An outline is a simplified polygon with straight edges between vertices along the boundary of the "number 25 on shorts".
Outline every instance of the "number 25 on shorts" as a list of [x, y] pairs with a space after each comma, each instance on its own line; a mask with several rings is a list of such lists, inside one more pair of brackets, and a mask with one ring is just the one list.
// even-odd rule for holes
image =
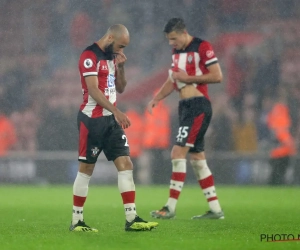
[[186, 138], [188, 136], [188, 132], [189, 128], [188, 126], [181, 126], [180, 128], [179, 126], [178, 135], [175, 137], [177, 138], [177, 142], [182, 142], [182, 139]]

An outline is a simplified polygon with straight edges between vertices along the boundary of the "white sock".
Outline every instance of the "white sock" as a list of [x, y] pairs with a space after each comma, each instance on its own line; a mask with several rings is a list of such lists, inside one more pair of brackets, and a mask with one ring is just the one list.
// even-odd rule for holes
[[78, 172], [75, 180], [73, 186], [73, 206], [72, 223], [73, 225], [77, 223], [79, 220], [83, 221], [83, 208], [86, 198], [88, 194], [88, 187], [91, 176], [85, 174], [80, 172]]
[[193, 168], [195, 174], [197, 178], [199, 184], [207, 200], [210, 210], [214, 212], [221, 212], [221, 208], [217, 197], [214, 184], [214, 180], [211, 172], [207, 164], [206, 160], [191, 160], [191, 164]]
[[130, 222], [136, 217], [137, 213], [136, 214], [135, 197], [135, 185], [133, 179], [133, 171], [131, 170], [126, 170], [124, 171], [119, 171], [118, 174], [118, 187], [122, 197], [125, 212], [125, 216], [127, 221]]
[[171, 212], [175, 212], [178, 199], [181, 192], [183, 188], [184, 182], [186, 175], [186, 159], [176, 159], [172, 160], [172, 174], [170, 184], [170, 189], [169, 196], [168, 200], [166, 204]]

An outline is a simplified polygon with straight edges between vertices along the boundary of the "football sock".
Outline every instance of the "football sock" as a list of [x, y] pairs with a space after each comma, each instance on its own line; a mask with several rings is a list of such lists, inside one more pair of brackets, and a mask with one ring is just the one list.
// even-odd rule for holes
[[170, 184], [169, 196], [168, 200], [166, 204], [171, 212], [175, 212], [176, 206], [178, 199], [183, 187], [186, 175], [186, 159], [176, 159], [172, 160], [172, 174]]
[[91, 176], [85, 174], [80, 172], [78, 172], [73, 186], [73, 207], [72, 224], [75, 225], [78, 221], [79, 220], [83, 221], [83, 208], [88, 192], [88, 187]]
[[133, 171], [131, 170], [126, 170], [124, 171], [119, 171], [118, 174], [118, 187], [121, 194], [124, 206], [126, 221], [130, 222], [134, 220], [136, 216], [135, 195], [135, 185], [133, 179]]
[[193, 168], [195, 174], [197, 178], [199, 184], [208, 202], [211, 211], [216, 212], [220, 212], [221, 208], [216, 194], [214, 183], [214, 179], [208, 166], [206, 160], [191, 160], [191, 164]]

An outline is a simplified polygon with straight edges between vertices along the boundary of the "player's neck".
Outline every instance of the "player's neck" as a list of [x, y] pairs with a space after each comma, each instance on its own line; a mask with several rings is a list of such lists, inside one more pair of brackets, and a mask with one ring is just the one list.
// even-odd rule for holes
[[101, 39], [96, 42], [96, 43], [100, 48], [102, 51], [105, 51], [105, 46], [106, 42], [104, 37], [101, 38]]
[[183, 50], [184, 50], [189, 46], [193, 39], [193, 36], [192, 36], [188, 34], [187, 37], [187, 39], [185, 45], [183, 46]]

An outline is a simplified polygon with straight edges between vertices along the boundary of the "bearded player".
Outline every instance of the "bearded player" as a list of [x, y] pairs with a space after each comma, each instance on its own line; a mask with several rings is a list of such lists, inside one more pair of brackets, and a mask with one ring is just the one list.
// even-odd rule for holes
[[81, 55], [79, 61], [79, 71], [82, 85], [83, 99], [78, 115], [79, 141], [79, 169], [73, 187], [73, 207], [72, 220], [69, 231], [92, 232], [98, 232], [98, 229], [90, 227], [85, 223], [83, 215], [83, 210], [88, 193], [89, 183], [99, 154], [103, 151], [108, 161], [113, 161], [118, 171], [118, 187], [122, 198], [125, 215], [125, 231], [146, 231], [156, 227], [158, 223], [145, 221], [137, 215], [135, 203], [135, 187], [133, 179], [133, 166], [129, 156], [129, 147], [126, 136], [123, 130], [130, 126], [130, 122], [127, 116], [116, 107], [116, 92], [121, 93], [125, 90], [126, 84], [124, 65], [127, 59], [123, 51], [125, 47], [129, 44], [130, 39], [128, 29], [123, 25], [117, 24], [110, 27], [106, 33], [102, 38], [85, 49]]

